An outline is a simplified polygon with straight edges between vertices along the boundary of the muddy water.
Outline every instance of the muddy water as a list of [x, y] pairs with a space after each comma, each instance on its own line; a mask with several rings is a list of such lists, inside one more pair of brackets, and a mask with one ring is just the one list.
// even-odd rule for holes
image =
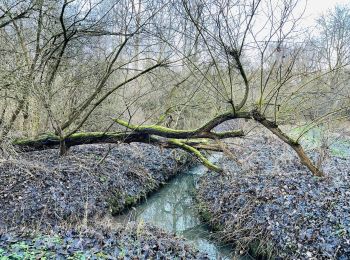
[[[201, 221], [195, 206], [194, 196], [193, 194], [196, 182], [199, 176], [205, 173], [207, 169], [202, 166], [198, 166], [191, 169], [187, 172], [175, 178], [153, 195], [148, 198], [145, 202], [130, 211], [124, 215], [118, 217], [118, 221], [126, 221], [130, 220], [143, 221], [154, 225], [186, 239], [198, 249], [202, 252], [207, 253], [210, 259], [232, 259], [232, 247], [220, 245], [210, 239], [211, 235], [209, 228]], [[214, 161], [218, 158], [211, 158]]]

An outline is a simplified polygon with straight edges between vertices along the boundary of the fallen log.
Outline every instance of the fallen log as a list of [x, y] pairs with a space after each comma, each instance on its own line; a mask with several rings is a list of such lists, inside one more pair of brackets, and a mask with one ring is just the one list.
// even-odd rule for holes
[[33, 139], [16, 139], [13, 143], [16, 148], [21, 151], [25, 151], [40, 150], [59, 147], [63, 141], [67, 148], [75, 145], [103, 143], [125, 143], [138, 142], [151, 144], [169, 148], [179, 148], [191, 153], [199, 159], [208, 168], [217, 172], [222, 172], [221, 168], [211, 163], [199, 150], [223, 151], [222, 146], [212, 142], [222, 139], [240, 137], [244, 136], [243, 130], [235, 130], [223, 132], [218, 132], [212, 131], [215, 127], [226, 121], [233, 119], [241, 118], [254, 120], [271, 131], [274, 135], [294, 149], [300, 159], [301, 163], [305, 165], [314, 176], [324, 176], [324, 173], [314, 165], [299, 143], [293, 140], [283, 133], [276, 123], [267, 119], [257, 110], [253, 110], [249, 112], [229, 112], [218, 115], [202, 126], [197, 129], [191, 130], [178, 130], [156, 125], [134, 125], [120, 119], [112, 119], [118, 124], [125, 127], [127, 131], [121, 132], [95, 132], [75, 133], [68, 136], [63, 139], [53, 134], [43, 135]]
[[[137, 142], [145, 142], [149, 139], [148, 135], [138, 133], [112, 132], [79, 132], [72, 135], [64, 139], [67, 147], [85, 144], [112, 143], [118, 143], [122, 142], [126, 143]], [[21, 138], [13, 140], [13, 145], [15, 146], [16, 150], [24, 152], [37, 150], [41, 150], [57, 148], [59, 147], [61, 140], [59, 136], [52, 134], [45, 134], [39, 136], [35, 138]]]
[[[65, 139], [66, 145], [68, 147], [77, 146], [75, 145], [93, 144], [108, 143], [112, 144], [137, 142], [158, 145], [167, 148], [178, 148], [178, 146], [171, 142], [169, 142], [165, 139], [161, 139], [147, 134], [138, 133], [112, 132], [83, 132], [79, 133], [76, 133]], [[59, 136], [52, 134], [45, 134], [35, 138], [21, 138], [15, 139], [12, 143], [18, 152], [26, 152], [39, 150], [54, 149], [58, 148], [60, 144], [60, 140]], [[194, 147], [197, 149], [222, 152], [222, 148], [216, 144], [211, 143], [206, 139], [182, 140], [183, 143]]]

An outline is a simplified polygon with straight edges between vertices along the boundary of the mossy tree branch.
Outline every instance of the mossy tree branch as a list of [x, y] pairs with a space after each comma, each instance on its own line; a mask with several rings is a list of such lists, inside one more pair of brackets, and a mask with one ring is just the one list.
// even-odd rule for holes
[[173, 144], [178, 147], [184, 150], [189, 152], [197, 157], [202, 163], [204, 165], [209, 169], [220, 173], [224, 171], [219, 167], [213, 164], [198, 150], [192, 146], [188, 145], [181, 141], [177, 139], [171, 139], [170, 138], [169, 143]]
[[240, 137], [244, 136], [244, 132], [242, 130], [238, 130], [222, 132], [218, 133], [211, 130], [218, 125], [213, 123], [211, 128], [207, 126], [207, 124], [203, 127], [193, 130], [177, 130], [161, 126], [155, 125], [134, 125], [120, 119], [112, 119], [117, 123], [123, 126], [136, 132], [147, 134], [160, 136], [168, 138], [184, 139], [193, 138], [201, 138], [220, 139], [227, 138]]
[[[150, 138], [146, 135], [142, 135], [137, 133], [132, 133], [104, 132], [85, 132], [83, 133], [76, 133], [65, 139], [66, 146], [69, 147], [77, 145], [87, 144], [108, 143], [116, 143], [123, 142], [127, 143], [136, 142], [144, 142]], [[28, 139], [15, 139], [12, 144], [20, 151], [25, 151], [42, 150], [59, 147], [61, 139], [58, 135], [52, 134], [46, 134], [40, 136], [36, 138]]]
[[[305, 152], [300, 144], [289, 137], [280, 129], [276, 123], [267, 119], [257, 110], [253, 110], [249, 112], [229, 112], [217, 116], [201, 127], [194, 130], [177, 130], [155, 125], [145, 125], [141, 126], [130, 124], [125, 121], [118, 119], [114, 119], [115, 122], [128, 128], [129, 132], [106, 133], [100, 132], [78, 133], [73, 134], [65, 139], [67, 147], [83, 144], [104, 143], [116, 143], [123, 142], [127, 143], [136, 142], [142, 142], [172, 148], [180, 148], [189, 152], [195, 156], [206, 166], [210, 169], [222, 173], [222, 169], [209, 162], [198, 149], [217, 151], [222, 151], [222, 147], [216, 144], [210, 143], [210, 141], [234, 137], [240, 137], [244, 135], [243, 131], [238, 130], [223, 132], [214, 132], [212, 129], [222, 123], [229, 120], [238, 118], [251, 119], [258, 122], [269, 130], [276, 136], [294, 149], [301, 161], [311, 172], [315, 176], [324, 176], [324, 173], [315, 166]], [[61, 141], [60, 137], [55, 135], [45, 135], [35, 139], [17, 139], [12, 143], [22, 151], [39, 150], [57, 147]]]
[[[198, 149], [203, 149], [209, 150], [209, 146], [204, 144], [197, 144], [198, 150], [196, 148], [196, 144], [193, 145], [186, 141], [186, 139], [191, 138], [195, 140], [198, 139], [205, 138], [213, 140], [237, 137], [241, 137], [244, 136], [244, 132], [241, 130], [235, 130], [231, 131], [219, 132], [212, 131], [213, 128], [219, 124], [220, 124], [221, 120], [225, 121], [236, 115], [228, 114], [226, 116], [218, 117], [201, 127], [197, 129], [193, 130], [177, 130], [161, 126], [155, 125], [134, 125], [130, 123], [120, 119], [112, 119], [117, 123], [137, 133], [141, 133], [146, 134], [159, 136], [165, 138], [172, 138], [163, 141], [173, 145], [174, 145], [184, 150], [189, 152], [195, 156], [208, 168], [214, 171], [221, 173], [223, 170], [219, 167], [211, 163]], [[221, 147], [216, 145], [215, 147], [220, 151], [222, 151]]]
[[[178, 148], [178, 145], [156, 137], [141, 133], [121, 132], [85, 132], [83, 133], [76, 133], [65, 139], [65, 142], [68, 148], [73, 146], [85, 144], [114, 143], [126, 143], [139, 142], [157, 145], [167, 148]], [[59, 147], [61, 140], [58, 135], [50, 134], [46, 134], [35, 138], [21, 138], [13, 140], [13, 144], [19, 152], [26, 152], [30, 151], [50, 149]], [[216, 144], [210, 143], [208, 139], [190, 139], [186, 140], [182, 140], [182, 143], [193, 147], [196, 149], [200, 149], [214, 151], [222, 151], [222, 148]]]
[[[213, 128], [226, 121], [237, 118], [252, 119], [264, 126], [280, 139], [291, 147], [297, 154], [302, 164], [306, 166], [314, 176], [322, 177], [324, 174], [321, 170], [316, 167], [307, 155], [300, 144], [292, 139], [281, 130], [275, 122], [269, 120], [256, 109], [249, 112], [229, 112], [217, 116], [201, 127], [195, 130], [176, 130], [160, 126], [148, 126], [150, 125], [139, 126], [133, 125], [119, 119], [114, 119], [115, 122], [136, 132], [156, 135], [169, 138], [175, 138], [180, 139], [185, 138], [198, 138], [203, 137], [213, 139], [220, 139], [243, 136], [244, 134], [242, 130], [217, 133], [212, 131]], [[216, 166], [208, 165], [208, 162], [202, 154], [196, 149], [192, 150], [190, 145], [186, 144], [186, 146], [179, 140], [177, 142], [171, 141], [172, 143], [176, 144], [181, 148], [189, 151], [196, 156], [197, 156], [200, 161], [209, 168], [219, 172], [223, 171]]]
[[268, 120], [257, 110], [253, 110], [251, 113], [252, 118], [264, 126], [268, 129], [276, 136], [291, 147], [297, 154], [302, 164], [306, 166], [311, 172], [314, 176], [322, 177], [324, 174], [321, 170], [316, 167], [307, 155], [301, 145], [296, 141], [292, 139], [281, 130], [275, 122]]

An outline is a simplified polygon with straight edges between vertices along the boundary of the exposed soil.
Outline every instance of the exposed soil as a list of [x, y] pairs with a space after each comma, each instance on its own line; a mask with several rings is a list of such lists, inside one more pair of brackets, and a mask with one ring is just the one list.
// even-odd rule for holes
[[89, 219], [93, 216], [102, 216], [108, 213], [115, 214], [134, 204], [148, 193], [154, 190], [184, 168], [188, 167], [190, 159], [186, 153], [178, 150], [169, 150], [143, 144], [135, 144], [129, 145], [122, 144], [118, 145], [84, 145], [71, 148], [68, 156], [62, 157], [58, 156], [57, 150], [50, 150], [31, 152], [23, 154], [17, 159], [0, 160], [0, 227], [4, 229], [19, 229], [23, 226], [54, 226], [63, 221], [68, 222], [80, 221], [84, 218]]
[[[226, 154], [221, 161], [222, 166], [225, 170], [226, 175], [219, 175], [212, 172], [202, 177], [198, 186], [198, 197], [203, 217], [209, 221], [212, 226], [219, 230], [217, 234], [221, 240], [234, 244], [239, 252], [243, 252], [249, 248], [251, 253], [288, 259], [347, 259], [350, 255], [350, 159], [328, 156], [322, 160], [324, 170], [328, 176], [324, 178], [312, 177], [307, 169], [301, 164], [293, 151], [287, 145], [266, 133], [236, 141], [230, 148], [231, 155]], [[314, 154], [313, 159], [317, 159], [315, 151], [308, 151]]]

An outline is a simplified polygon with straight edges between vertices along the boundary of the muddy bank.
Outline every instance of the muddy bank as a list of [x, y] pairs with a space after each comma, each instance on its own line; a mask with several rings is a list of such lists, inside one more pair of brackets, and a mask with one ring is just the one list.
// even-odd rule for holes
[[[328, 175], [323, 179], [312, 177], [306, 168], [302, 166], [292, 150], [272, 136], [266, 137], [255, 135], [249, 138], [234, 142], [230, 149], [231, 154], [227, 154], [220, 162], [225, 169], [226, 175], [211, 173], [202, 177], [199, 183], [197, 193], [203, 217], [215, 228], [220, 239], [236, 246], [238, 252], [243, 252], [249, 249], [251, 254], [256, 254], [286, 259], [348, 259], [350, 252], [350, 159], [328, 156], [323, 161], [323, 168]], [[314, 159], [318, 158], [315, 153]]]
[[37, 227], [54, 226], [62, 222], [74, 223], [94, 217], [101, 217], [110, 213], [115, 214], [132, 205], [152, 191], [156, 190], [159, 186], [177, 173], [190, 165], [190, 158], [187, 154], [179, 150], [169, 150], [143, 144], [135, 144], [129, 145], [121, 144], [119, 145], [85, 145], [74, 147], [70, 150], [69, 155], [64, 157], [59, 157], [56, 150], [51, 150], [32, 152], [21, 154], [18, 159], [0, 161], [0, 225], [1, 229], [17, 230], [24, 226], [33, 226]]
[[8, 233], [4, 234], [0, 234], [0, 259], [207, 259], [206, 256], [189, 247], [185, 241], [168, 234], [158, 229], [143, 223], [129, 223], [126, 227], [116, 226], [109, 228], [105, 226], [106, 225], [93, 228], [86, 228], [65, 229], [61, 228], [45, 232], [22, 234], [21, 235]]

